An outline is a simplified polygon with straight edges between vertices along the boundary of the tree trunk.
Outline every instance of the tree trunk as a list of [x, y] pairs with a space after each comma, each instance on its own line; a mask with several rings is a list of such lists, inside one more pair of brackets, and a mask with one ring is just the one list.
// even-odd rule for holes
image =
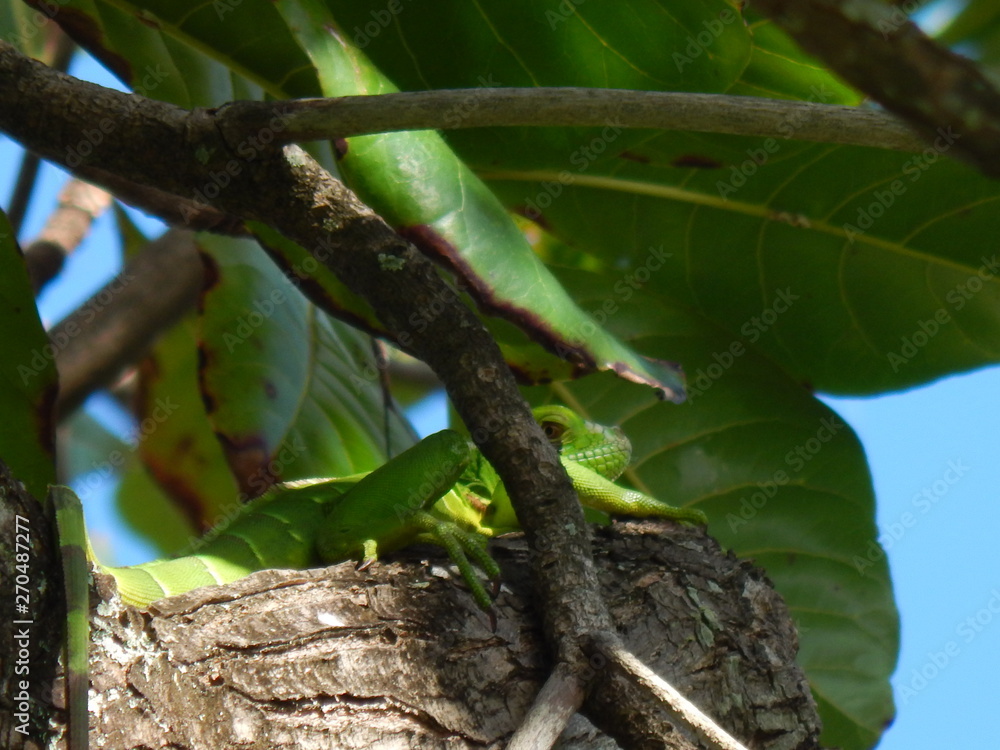
[[[91, 732], [93, 745], [110, 750], [139, 747], [208, 748], [500, 748], [514, 731], [549, 671], [541, 631], [535, 612], [522, 538], [496, 540], [493, 549], [503, 568], [504, 587], [496, 603], [497, 630], [456, 581], [449, 565], [436, 549], [414, 548], [360, 573], [349, 563], [312, 571], [265, 571], [226, 587], [211, 587], [161, 601], [147, 614], [122, 606], [117, 599], [101, 605], [93, 617]], [[640, 658], [750, 748], [816, 748], [820, 722], [805, 679], [794, 660], [798, 642], [785, 605], [761, 571], [721, 550], [702, 530], [667, 523], [627, 521], [598, 530], [595, 546], [602, 587], [624, 642]], [[563, 736], [560, 747], [611, 748], [619, 746], [579, 715]], [[608, 674], [585, 705], [599, 725], [604, 702], [627, 700], [630, 688]], [[637, 740], [634, 747], [694, 748], [676, 732], [669, 737]], [[109, 578], [97, 582], [107, 599]]]
[[0, 620], [0, 746], [12, 750], [36, 750], [46, 734], [50, 715], [65, 695], [65, 686], [59, 677], [57, 660], [64, 642], [65, 618], [63, 584], [60, 572], [58, 543], [52, 526], [41, 505], [12, 474], [4, 462], [0, 459]]

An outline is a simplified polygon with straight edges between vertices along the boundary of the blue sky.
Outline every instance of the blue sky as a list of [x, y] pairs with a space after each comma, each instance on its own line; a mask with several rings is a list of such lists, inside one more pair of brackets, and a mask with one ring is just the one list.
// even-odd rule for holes
[[[869, 399], [824, 399], [856, 430], [866, 449], [878, 499], [878, 524], [889, 559], [902, 620], [902, 652], [893, 684], [899, 715], [879, 746], [883, 750], [940, 747], [985, 747], [997, 745], [993, 717], [1000, 684], [1000, 511], [991, 509], [1000, 494], [1000, 435], [997, 428], [1000, 411], [1000, 369], [993, 368], [947, 379], [909, 392]], [[112, 217], [105, 215], [88, 241], [70, 260], [59, 282], [51, 284], [40, 301], [43, 318], [50, 324], [84, 300], [115, 272], [118, 255]], [[33, 203], [22, 238], [32, 238], [53, 206], [63, 175], [48, 165], [43, 170], [41, 198]], [[19, 150], [0, 136], [0, 205], [7, 206], [19, 158]], [[438, 429], [443, 420], [443, 404], [438, 400], [421, 407], [414, 416], [423, 434]], [[113, 520], [106, 493], [104, 506], [87, 508], [91, 527], [110, 526], [117, 539], [122, 532]], [[120, 564], [149, 559], [141, 546], [119, 542]], [[106, 85], [114, 85], [107, 73], [89, 64], [79, 74]], [[96, 402], [94, 407], [109, 419], [114, 416]]]

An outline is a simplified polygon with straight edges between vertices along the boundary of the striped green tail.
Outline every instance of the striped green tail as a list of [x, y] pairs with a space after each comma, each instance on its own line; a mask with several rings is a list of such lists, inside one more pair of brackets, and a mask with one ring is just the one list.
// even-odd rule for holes
[[90, 548], [85, 529], [81, 504], [75, 493], [67, 487], [54, 485], [49, 488], [49, 500], [55, 510], [62, 560], [67, 616], [67, 632], [64, 664], [66, 669], [67, 703], [69, 718], [69, 729], [67, 743], [69, 750], [87, 750], [89, 739], [89, 714], [88, 710], [89, 676], [89, 574], [87, 560], [90, 554]]
[[357, 482], [357, 476], [339, 479], [306, 480], [279, 485], [263, 496], [243, 507], [230, 523], [221, 523], [176, 558], [153, 561], [126, 567], [109, 567], [97, 562], [88, 546], [88, 555], [106, 573], [114, 577], [122, 600], [133, 607], [142, 608], [163, 597], [184, 593], [203, 586], [231, 583], [257, 571], [269, 569], [304, 569], [321, 563], [315, 551], [315, 536], [332, 504]]

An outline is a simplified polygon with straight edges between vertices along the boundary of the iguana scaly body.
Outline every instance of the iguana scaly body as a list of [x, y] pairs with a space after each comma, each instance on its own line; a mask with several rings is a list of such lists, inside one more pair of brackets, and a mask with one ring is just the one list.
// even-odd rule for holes
[[[259, 570], [275, 568], [302, 569], [358, 557], [367, 566], [381, 554], [421, 541], [445, 546], [481, 606], [489, 608], [490, 598], [468, 560], [472, 558], [492, 579], [500, 572], [485, 550], [485, 538], [520, 528], [505, 491], [493, 469], [465, 437], [449, 429], [429, 436], [373, 472], [349, 477], [301, 480], [278, 485], [246, 506], [230, 523], [213, 529], [181, 556], [125, 567], [101, 566], [87, 543], [87, 557], [115, 579], [124, 602], [142, 608], [158, 599], [204, 586], [232, 582]], [[591, 423], [564, 406], [547, 406], [534, 409], [535, 417], [557, 449], [584, 507], [612, 514], [663, 517], [704, 524], [705, 516], [698, 510], [672, 507], [640, 492], [623, 488], [613, 483], [629, 464], [632, 446], [619, 429]]]

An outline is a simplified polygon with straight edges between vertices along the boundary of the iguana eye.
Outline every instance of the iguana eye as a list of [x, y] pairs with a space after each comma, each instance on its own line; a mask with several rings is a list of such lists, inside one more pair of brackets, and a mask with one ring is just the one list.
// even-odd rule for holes
[[567, 425], [553, 421], [543, 421], [541, 426], [546, 437], [555, 445], [560, 446], [562, 443], [562, 438], [566, 431]]

